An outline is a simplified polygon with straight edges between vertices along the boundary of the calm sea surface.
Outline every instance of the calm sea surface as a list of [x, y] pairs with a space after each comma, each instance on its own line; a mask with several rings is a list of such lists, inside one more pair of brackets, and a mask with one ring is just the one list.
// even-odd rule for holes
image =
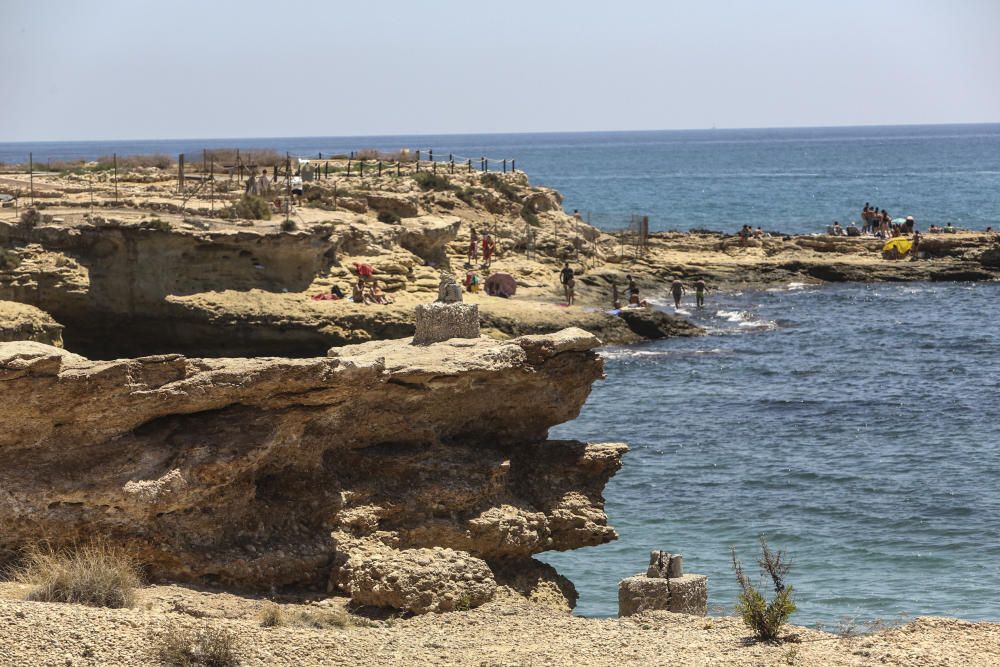
[[[604, 351], [608, 379], [597, 384], [579, 419], [555, 429], [552, 435], [598, 441], [623, 440], [633, 447], [621, 472], [609, 483], [607, 510], [622, 539], [612, 544], [544, 557], [575, 582], [581, 594], [580, 614], [615, 615], [617, 580], [645, 569], [649, 549], [659, 548], [685, 553], [687, 570], [710, 575], [710, 605], [731, 608], [736, 596], [728, 549], [735, 544], [745, 564], [752, 564], [758, 534], [790, 552], [796, 567], [790, 577], [800, 604], [796, 622], [836, 624], [845, 617], [886, 618], [899, 613], [1000, 618], [1000, 286], [992, 284], [843, 285], [710, 295], [708, 306], [690, 316], [712, 332], [701, 339], [666, 341]], [[744, 223], [779, 232], [817, 232], [832, 220], [850, 221], [865, 202], [917, 218], [919, 228], [949, 222], [968, 228], [1000, 227], [1000, 125], [507, 135], [0, 144], [0, 160], [85, 159], [111, 154], [197, 153], [208, 147], [270, 148], [305, 155], [360, 149], [434, 148], [436, 156], [514, 158], [534, 181], [563, 191], [566, 209], [580, 209], [601, 227], [621, 227], [632, 213], [648, 214], [654, 229], [708, 228], [733, 231]]]
[[865, 201], [888, 210], [894, 216], [914, 215], [920, 227], [949, 222], [963, 228], [1000, 227], [1000, 124], [981, 125], [778, 129], [373, 137], [325, 137], [92, 142], [0, 143], [0, 163], [27, 163], [29, 151], [37, 161], [91, 159], [112, 154], [186, 153], [190, 158], [211, 147], [269, 148], [302, 156], [329, 155], [367, 147], [394, 152], [401, 148], [434, 149], [436, 159], [446, 159], [449, 153], [478, 160], [480, 156], [492, 157], [491, 168], [500, 167], [499, 159], [510, 158], [535, 182], [561, 190], [567, 210], [578, 209], [603, 228], [625, 227], [631, 214], [648, 214], [653, 230], [702, 228], [735, 231], [744, 223], [778, 232], [805, 233], [823, 230], [833, 220], [856, 220]]
[[1000, 619], [1000, 309], [1000, 284], [920, 284], [814, 286], [711, 296], [703, 312], [682, 304], [712, 334], [695, 339], [674, 339], [605, 351], [607, 380], [597, 383], [578, 420], [553, 429], [553, 436], [595, 441], [623, 440], [631, 446], [624, 467], [607, 487], [607, 512], [622, 539], [597, 547], [543, 557], [576, 583], [581, 595], [578, 612], [588, 616], [617, 614], [616, 581], [644, 570], [651, 548], [684, 553], [686, 571], [709, 575], [710, 605], [731, 608], [737, 595], [728, 549], [735, 545], [744, 563], [754, 564], [757, 535], [765, 534], [772, 546], [787, 549], [795, 565], [789, 579], [797, 591], [799, 623], [836, 625], [843, 617], [890, 618], [899, 613], [955, 615], [972, 619]]

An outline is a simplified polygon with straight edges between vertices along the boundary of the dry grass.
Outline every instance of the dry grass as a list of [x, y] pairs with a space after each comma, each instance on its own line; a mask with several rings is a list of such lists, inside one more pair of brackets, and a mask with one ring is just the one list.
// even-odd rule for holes
[[[117, 166], [119, 170], [154, 167], [160, 169], [171, 169], [175, 164], [175, 160], [169, 156], [164, 154], [155, 154], [151, 155], [139, 155], [117, 156]], [[115, 165], [115, 160], [114, 156], [103, 156], [98, 158], [97, 165], [99, 169], [106, 169], [111, 168]]]
[[197, 630], [174, 627], [159, 637], [155, 644], [156, 656], [161, 663], [175, 667], [233, 667], [239, 665], [240, 661], [236, 651], [236, 637], [224, 628], [207, 627]]
[[302, 627], [318, 629], [341, 628], [354, 624], [350, 616], [342, 610], [332, 609], [286, 609], [277, 604], [269, 603], [263, 608], [258, 616], [261, 627]]
[[87, 544], [57, 550], [49, 546], [32, 548], [26, 552], [23, 563], [11, 571], [13, 581], [31, 586], [27, 599], [36, 601], [74, 603], [98, 607], [122, 608], [135, 606], [136, 590], [142, 582], [139, 566], [127, 551], [106, 541], [96, 540]]

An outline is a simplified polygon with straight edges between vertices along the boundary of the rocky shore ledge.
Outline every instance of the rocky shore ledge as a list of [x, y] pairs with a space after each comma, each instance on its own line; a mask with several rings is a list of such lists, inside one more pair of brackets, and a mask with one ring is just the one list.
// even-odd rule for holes
[[24, 546], [47, 541], [58, 546], [105, 534], [140, 558], [150, 578], [260, 592], [303, 589], [346, 593], [357, 603], [420, 613], [474, 607], [493, 598], [500, 584], [569, 609], [576, 601], [572, 585], [531, 555], [604, 543], [617, 537], [603, 510], [602, 489], [621, 464], [626, 445], [547, 440], [548, 428], [576, 417], [602, 367], [595, 336], [571, 328], [556, 334], [499, 341], [483, 337], [413, 347], [407, 339], [337, 348], [326, 358], [189, 359], [176, 354], [96, 363], [54, 347], [32, 342], [0, 343], [0, 384], [6, 399], [0, 405], [0, 553], [13, 561]]
[[[490, 273], [507, 273], [518, 289], [511, 298], [466, 293], [465, 300], [478, 304], [482, 329], [496, 339], [553, 332], [572, 326], [591, 332], [609, 345], [655, 338], [698, 335], [702, 330], [683, 319], [651, 308], [612, 313], [614, 288], [625, 302], [626, 276], [632, 275], [644, 298], [665, 300], [670, 281], [706, 279], [710, 291], [776, 286], [791, 282], [988, 280], [1000, 278], [1000, 235], [972, 232], [924, 236], [919, 261], [884, 260], [877, 239], [817, 235], [753, 238], [744, 247], [733, 234], [668, 232], [652, 234], [644, 248], [637, 247], [635, 234], [608, 234], [565, 212], [558, 191], [532, 185], [524, 173], [470, 173], [345, 177], [343, 173], [307, 183], [303, 197], [290, 218], [248, 219], [238, 206], [243, 189], [220, 176], [210, 202], [207, 188], [178, 189], [172, 171], [151, 168], [121, 173], [115, 190], [104, 173], [34, 175], [35, 209], [0, 208], [0, 299], [38, 307], [60, 325], [67, 349], [95, 360], [172, 353], [195, 357], [248, 356], [316, 357], [331, 347], [413, 335], [415, 306], [433, 299], [444, 271], [462, 280], [472, 270], [484, 281]], [[374, 268], [372, 278], [394, 303], [382, 305], [316, 299], [337, 286], [348, 298], [362, 263]], [[466, 256], [474, 234], [481, 240], [488, 231], [497, 245], [490, 267]], [[567, 260], [576, 276], [576, 305], [567, 307], [558, 274]], [[28, 192], [28, 174], [0, 174], [0, 192]]]

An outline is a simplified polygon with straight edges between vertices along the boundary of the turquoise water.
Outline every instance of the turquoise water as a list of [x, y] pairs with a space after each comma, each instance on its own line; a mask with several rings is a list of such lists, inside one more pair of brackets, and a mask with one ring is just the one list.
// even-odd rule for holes
[[566, 210], [579, 209], [595, 224], [609, 229], [625, 226], [632, 213], [649, 215], [652, 230], [702, 228], [733, 231], [745, 224], [783, 233], [821, 232], [831, 221], [856, 219], [865, 201], [889, 210], [893, 216], [915, 215], [919, 228], [950, 222], [962, 228], [1000, 227], [1000, 124], [744, 130], [721, 130], [376, 137], [331, 137], [32, 143], [0, 143], [0, 162], [24, 163], [32, 151], [36, 160], [95, 158], [104, 155], [157, 153], [199, 155], [204, 147], [270, 148], [304, 156], [335, 153], [369, 147], [392, 152], [401, 148], [433, 149], [438, 160], [450, 154], [477, 159], [483, 155], [492, 158], [491, 169], [500, 167], [499, 159], [513, 158], [535, 183], [557, 188], [565, 195]]
[[607, 487], [607, 512], [622, 539], [599, 547], [543, 557], [576, 583], [581, 595], [579, 614], [616, 615], [618, 579], [644, 570], [651, 548], [684, 553], [687, 571], [709, 575], [710, 606], [730, 609], [737, 597], [728, 548], [734, 544], [745, 563], [753, 563], [757, 536], [764, 533], [772, 546], [787, 549], [795, 565], [789, 579], [798, 593], [797, 623], [836, 625], [843, 617], [888, 618], [898, 614], [946, 614], [972, 619], [1000, 619], [1000, 336], [997, 331], [1000, 284], [853, 284], [716, 295], [692, 318], [713, 332], [698, 339], [674, 339], [605, 351], [607, 379], [597, 384], [577, 421], [553, 429], [553, 436], [596, 441], [623, 440], [631, 446], [623, 468]]

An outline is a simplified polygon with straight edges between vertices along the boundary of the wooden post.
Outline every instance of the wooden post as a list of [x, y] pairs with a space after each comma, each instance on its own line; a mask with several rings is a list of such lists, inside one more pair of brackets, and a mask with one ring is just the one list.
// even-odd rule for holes
[[483, 165], [483, 170], [484, 172], [488, 172], [489, 171], [488, 166], [488, 159], [484, 158]]
[[286, 151], [286, 180], [286, 196], [285, 205], [286, 219], [285, 217], [286, 227], [289, 220], [291, 204], [291, 189], [290, 185], [291, 175], [291, 169], [289, 153]]
[[202, 173], [204, 174], [208, 172], [207, 157], [207, 150], [203, 148], [203, 166]]
[[185, 184], [185, 156], [182, 152], [178, 157], [178, 192], [183, 192]]
[[503, 173], [507, 174], [507, 159], [504, 159], [503, 162]]
[[472, 173], [472, 162], [471, 158], [469, 159], [468, 160], [468, 172], [471, 173]]
[[244, 177], [244, 173], [243, 164], [240, 155], [239, 148], [236, 151], [236, 158], [240, 184], [244, 185], [243, 179]]
[[454, 172], [455, 164], [453, 159], [451, 159], [449, 160], [450, 166], [450, 173], [454, 174]]
[[211, 204], [211, 211], [214, 212], [214, 157], [210, 163], [210, 170]]
[[397, 159], [396, 164], [396, 173], [397, 177], [401, 175], [401, 161]]
[[33, 183], [33, 154], [29, 151], [29, 178], [30, 200], [32, 206], [34, 206]]
[[511, 170], [512, 172], [516, 171], [515, 162], [515, 161], [513, 158], [511, 161]]
[[115, 196], [115, 205], [118, 206], [118, 182], [117, 159], [117, 154], [115, 153], [113, 154], [114, 168], [114, 174]]
[[429, 149], [428, 153], [429, 155], [429, 159], [432, 163], [434, 162], [433, 151], [432, 149]]
[[[349, 159], [347, 165], [347, 177], [351, 177], [351, 171], [352, 161], [353, 160]], [[353, 156], [353, 151], [352, 154]]]
[[363, 178], [364, 176], [364, 166], [365, 162], [366, 161], [362, 160], [359, 163], [359, 177]]
[[378, 176], [381, 177], [382, 175], [382, 171], [383, 165], [382, 160], [378, 160]]
[[436, 162], [433, 162], [432, 160], [432, 170], [436, 175]]

